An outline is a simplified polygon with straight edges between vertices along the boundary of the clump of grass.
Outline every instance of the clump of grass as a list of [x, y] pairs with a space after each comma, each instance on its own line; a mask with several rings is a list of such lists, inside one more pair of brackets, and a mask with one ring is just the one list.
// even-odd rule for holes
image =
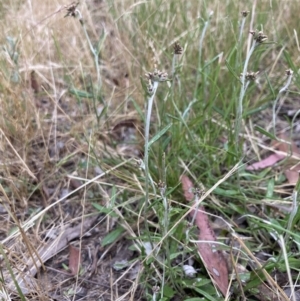
[[255, 49], [267, 40], [269, 38], [261, 31], [258, 32], [254, 31], [250, 31], [250, 32], [253, 36], [253, 42], [251, 47], [248, 53], [247, 53], [243, 68], [243, 72], [241, 75], [241, 86], [240, 93], [238, 101], [236, 119], [236, 124], [235, 128], [236, 134], [236, 142], [237, 148], [239, 145], [239, 137], [241, 128], [241, 124], [243, 112], [243, 104], [246, 91], [250, 82], [256, 80], [256, 76], [257, 76], [259, 72], [248, 72], [248, 67], [249, 61]]

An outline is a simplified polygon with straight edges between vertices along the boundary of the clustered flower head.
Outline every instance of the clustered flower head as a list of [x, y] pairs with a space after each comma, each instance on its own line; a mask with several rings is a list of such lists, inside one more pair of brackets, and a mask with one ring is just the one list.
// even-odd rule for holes
[[147, 72], [145, 75], [147, 79], [153, 83], [154, 82], [160, 82], [167, 81], [168, 79], [168, 74], [165, 72], [160, 71], [155, 68], [156, 69], [152, 72]]
[[260, 44], [267, 40], [268, 39], [267, 35], [266, 35], [261, 31], [250, 31], [250, 34], [252, 34], [255, 41]]
[[152, 72], [147, 72], [145, 75], [148, 81], [148, 91], [151, 95], [152, 94], [154, 89], [153, 84], [154, 82], [158, 83], [159, 82], [163, 82], [169, 80], [168, 78], [168, 74], [165, 72], [160, 71], [155, 68], [156, 69]]
[[183, 53], [183, 49], [179, 43], [177, 42], [175, 42], [173, 46], [174, 50], [174, 54], [177, 55], [181, 55]]
[[202, 195], [206, 192], [204, 190], [199, 188], [198, 186], [196, 189], [195, 187], [193, 192], [196, 198], [198, 198], [202, 197]]
[[79, 6], [79, 2], [75, 3], [77, 2], [74, 2], [70, 4], [71, 5], [66, 6], [67, 14], [63, 17], [67, 17], [70, 16], [75, 18], [77, 14], [78, 10], [77, 9], [78, 4]]
[[[245, 75], [245, 79], [248, 81], [255, 81], [257, 78], [258, 73], [259, 75], [259, 71], [255, 72], [247, 72]], [[241, 78], [243, 75], [244, 74], [241, 74]]]
[[246, 18], [250, 12], [251, 11], [243, 11], [241, 12], [242, 16], [242, 17]]

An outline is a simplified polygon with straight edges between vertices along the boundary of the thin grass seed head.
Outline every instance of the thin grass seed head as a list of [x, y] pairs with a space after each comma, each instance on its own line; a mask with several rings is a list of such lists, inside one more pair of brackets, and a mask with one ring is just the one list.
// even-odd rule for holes
[[163, 82], [169, 80], [168, 78], [168, 74], [165, 72], [158, 70], [155, 68], [156, 69], [152, 72], [149, 72], [145, 74], [146, 78], [152, 82]]
[[[259, 71], [255, 72], [251, 71], [252, 72], [247, 72], [245, 76], [245, 79], [248, 81], [256, 81], [257, 77], [257, 76], [259, 73]], [[242, 74], [241, 75], [242, 77]]]
[[180, 42], [175, 42], [173, 46], [175, 56], [176, 55], [181, 55], [183, 52], [183, 47], [180, 47], [182, 46], [178, 43]]
[[193, 191], [195, 198], [195, 199], [199, 199], [204, 195], [205, 191], [202, 189], [198, 187], [194, 188], [193, 187]]
[[249, 31], [249, 33], [253, 35], [253, 39], [255, 40], [257, 44], [261, 44], [267, 40], [268, 39], [267, 35], [266, 35], [261, 31], [257, 31], [258, 30], [254, 31]]
[[67, 14], [63, 17], [65, 17], [72, 16], [70, 17], [76, 18], [78, 14], [79, 10], [78, 12], [77, 7], [79, 4], [79, 2], [73, 2], [69, 5], [66, 5], [65, 7], [67, 11]]
[[147, 72], [145, 75], [148, 81], [148, 85], [147, 90], [148, 88], [148, 93], [151, 95], [154, 91], [154, 85], [153, 87], [154, 82], [158, 82], [156, 83], [167, 81], [169, 80], [168, 75], [168, 73], [161, 71], [155, 68], [156, 69], [152, 72]]
[[293, 75], [293, 71], [291, 69], [287, 69], [285, 72], [288, 77]]
[[[245, 75], [245, 81], [249, 83], [249, 82], [253, 82], [258, 83], [257, 77], [260, 72], [260, 71], [255, 72], [251, 71], [252, 72], [247, 72]], [[243, 73], [241, 73], [240, 76], [241, 80], [243, 77]]]
[[245, 18], [249, 15], [250, 11], [242, 11], [241, 13], [243, 18]]

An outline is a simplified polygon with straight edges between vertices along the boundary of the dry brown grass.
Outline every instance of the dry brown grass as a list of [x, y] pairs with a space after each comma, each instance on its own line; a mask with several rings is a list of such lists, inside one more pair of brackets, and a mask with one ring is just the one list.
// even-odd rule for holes
[[[94, 212], [90, 203], [85, 203], [87, 193], [94, 193], [93, 200], [103, 196], [103, 206], [107, 200], [107, 192], [97, 188], [98, 184], [87, 187], [80, 179], [92, 178], [102, 172], [97, 162], [109, 158], [131, 155], [135, 148], [126, 146], [121, 122], [130, 121], [132, 130], [136, 127], [136, 116], [130, 112], [124, 113], [124, 100], [126, 95], [136, 92], [129, 86], [126, 58], [118, 40], [118, 33], [108, 13], [106, 5], [90, 1], [80, 7], [91, 38], [94, 42], [104, 28], [107, 34], [101, 54], [101, 69], [105, 99], [108, 105], [106, 118], [102, 118], [98, 125], [91, 99], [83, 99], [80, 103], [67, 93], [69, 86], [80, 87], [84, 90], [86, 85], [95, 79], [94, 63], [78, 20], [63, 17], [66, 13], [56, 1], [31, 1], [21, 4], [18, 8], [9, 5], [1, 27], [5, 29], [0, 39], [4, 44], [6, 36], [18, 37], [16, 50], [19, 54], [18, 66], [6, 55], [1, 58], [7, 72], [1, 79], [1, 159], [2, 215], [0, 223], [1, 239], [6, 242], [3, 246], [9, 264], [18, 279], [26, 276], [25, 283], [30, 281], [30, 258], [44, 257], [43, 252], [50, 248], [46, 241], [55, 228], [55, 236], [65, 233], [70, 225], [79, 223], [90, 212]], [[38, 282], [22, 289], [30, 300], [50, 300], [50, 296], [61, 298], [59, 291], [68, 292], [68, 287], [81, 287], [82, 277], [77, 278], [67, 273], [62, 278], [63, 272], [56, 269], [45, 276], [40, 276]], [[111, 298], [114, 293], [120, 294], [122, 287], [111, 282], [116, 276], [110, 275], [110, 263], [102, 264], [102, 269], [94, 275], [92, 283], [85, 284], [87, 291], [83, 293], [91, 300], [102, 294], [104, 299]], [[98, 252], [101, 235], [100, 227], [108, 229], [112, 226], [95, 227], [97, 235], [81, 244], [82, 254]], [[32, 220], [41, 209], [45, 210], [34, 224], [21, 231], [16, 235], [8, 237], [11, 231]], [[12, 297], [14, 290], [10, 273], [5, 269], [4, 275], [6, 287]], [[18, 83], [12, 84], [9, 74], [14, 70], [19, 70], [20, 79]], [[93, 281], [104, 286], [102, 292], [92, 290]], [[109, 146], [113, 139], [121, 143], [117, 148]], [[72, 193], [76, 188], [79, 192], [65, 199], [65, 195]], [[52, 272], [54, 278], [61, 278], [62, 284], [57, 279], [48, 280]], [[54, 260], [62, 261], [66, 253]], [[102, 111], [103, 105], [97, 104], [97, 109]], [[90, 260], [99, 260], [95, 254]], [[80, 180], [69, 179], [72, 175]], [[56, 201], [56, 205], [52, 210], [51, 205]], [[102, 21], [94, 23], [98, 17]], [[55, 261], [50, 266], [55, 268]], [[70, 298], [75, 294], [70, 292]]]

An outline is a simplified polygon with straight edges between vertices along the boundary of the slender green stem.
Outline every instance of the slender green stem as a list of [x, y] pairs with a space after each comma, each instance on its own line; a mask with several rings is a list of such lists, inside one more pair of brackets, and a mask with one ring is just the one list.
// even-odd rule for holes
[[[175, 112], [176, 112], [182, 123], [186, 128], [187, 129], [189, 134], [190, 134], [189, 128], [186, 123], [185, 119], [185, 115], [186, 115], [190, 108], [196, 101], [195, 98], [189, 105], [188, 110], [184, 110], [186, 111], [183, 113], [181, 112], [176, 103], [174, 98], [175, 92], [175, 82], [177, 83], [178, 83], [179, 92], [178, 95], [181, 95], [180, 79], [179, 76], [176, 75], [176, 64], [178, 63], [177, 58], [178, 58], [176, 54], [173, 55], [172, 64], [172, 68], [171, 72], [173, 80], [172, 81], [171, 98], [173, 106], [174, 111], [173, 114], [175, 117]], [[173, 130], [172, 139], [175, 137], [175, 129]], [[176, 77], [176, 81], [175, 81], [175, 77]]]
[[199, 84], [200, 77], [201, 71], [202, 53], [202, 48], [204, 39], [209, 23], [209, 21], [207, 21], [204, 23], [204, 27], [199, 41], [199, 47], [198, 64], [198, 71], [197, 69], [196, 83], [195, 81], [196, 86], [194, 90], [194, 99], [196, 96], [197, 92], [197, 88]]
[[[87, 32], [85, 24], [81, 16], [80, 18], [80, 23], [82, 27], [90, 49], [91, 53], [94, 58], [94, 62], [96, 70], [97, 76], [97, 92], [100, 91], [101, 89], [102, 83], [100, 71], [99, 64], [99, 58], [96, 50], [93, 46], [91, 42], [90, 38]], [[95, 94], [97, 95], [99, 93]]]
[[[150, 126], [151, 116], [154, 99], [159, 82], [154, 80], [151, 94], [148, 98], [147, 107], [145, 121], [145, 133], [144, 162], [145, 184], [145, 197], [144, 212], [146, 213], [148, 208], [149, 200], [149, 182], [150, 180], [153, 188], [154, 186], [151, 176], [149, 172], [149, 138]], [[148, 236], [150, 234], [149, 229], [146, 217], [145, 219], [145, 225], [147, 232]], [[152, 243], [151, 240], [148, 242]], [[150, 240], [150, 235], [149, 238]]]
[[[179, 113], [179, 116], [181, 116], [180, 112], [175, 103], [174, 94], [175, 96], [175, 84], [177, 79], [176, 73], [177, 57], [177, 56], [174, 52], [172, 60], [172, 68], [171, 72], [172, 80], [171, 95], [171, 99], [173, 106], [171, 111], [171, 115], [172, 113], [174, 117], [175, 115], [175, 113]], [[173, 127], [171, 128], [172, 134], [172, 140], [175, 139], [176, 139], [176, 132], [177, 130]]]
[[241, 23], [239, 35], [238, 41], [240, 44], [242, 36], [245, 23], [246, 19], [244, 16], [242, 19], [242, 23]]
[[242, 44], [243, 44], [242, 37], [245, 24], [246, 18], [244, 17], [243, 16], [242, 21], [240, 27], [238, 40], [237, 43], [236, 48], [237, 46], [237, 52], [235, 65], [236, 69], [237, 69], [239, 65], [240, 67], [242, 54], [243, 49]]
[[247, 81], [246, 79], [246, 75], [250, 58], [257, 44], [256, 41], [254, 41], [246, 58], [241, 79], [242, 86], [241, 87], [240, 94], [237, 107], [237, 112], [235, 129], [236, 137], [236, 146], [238, 150], [239, 148], [239, 136], [241, 128], [242, 117], [243, 113], [243, 102], [246, 90], [247, 90], [249, 83], [248, 79]]
[[99, 118], [97, 110], [96, 102], [96, 98], [97, 100], [99, 96], [99, 92], [101, 91], [102, 83], [101, 75], [99, 65], [99, 59], [97, 50], [93, 46], [92, 44], [85, 25], [81, 12], [78, 10], [76, 10], [77, 13], [79, 17], [79, 21], [81, 25], [85, 35], [87, 41], [89, 46], [90, 51], [93, 57], [96, 71], [97, 77], [97, 82], [95, 91], [94, 96], [94, 110], [98, 121], [99, 123]]
[[150, 125], [152, 110], [154, 99], [159, 82], [154, 80], [153, 84], [152, 93], [150, 97], [149, 95], [148, 101], [146, 115], [145, 134], [145, 138], [144, 159], [144, 164], [146, 180], [145, 185], [146, 197], [146, 201], [148, 204], [149, 192], [149, 139]]

